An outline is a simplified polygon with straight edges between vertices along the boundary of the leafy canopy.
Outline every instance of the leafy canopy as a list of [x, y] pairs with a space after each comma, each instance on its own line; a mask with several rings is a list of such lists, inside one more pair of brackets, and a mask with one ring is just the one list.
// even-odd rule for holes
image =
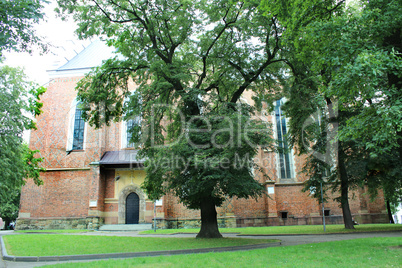
[[33, 27], [38, 22], [43, 19], [44, 15], [41, 10], [43, 7], [43, 3], [47, 3], [47, 1], [39, 0], [0, 0], [0, 57], [2, 56], [2, 52], [11, 50], [20, 51], [26, 51], [31, 52], [31, 45], [39, 45], [44, 51], [46, 47], [41, 41]]
[[[103, 0], [80, 2], [69, 0], [59, 0], [60, 11], [72, 12], [79, 25], [77, 32], [81, 38], [99, 36], [106, 39], [108, 44], [115, 47], [119, 55], [107, 61], [80, 82], [77, 87], [80, 100], [84, 103], [85, 119], [97, 127], [118, 119], [125, 113], [127, 119], [131, 116], [142, 116], [141, 127], [133, 131], [142, 135], [133, 135], [135, 143], [142, 138], [144, 156], [148, 157], [146, 182], [144, 186], [154, 199], [172, 189], [189, 207], [200, 208], [203, 199], [220, 205], [224, 196], [254, 196], [262, 191], [262, 186], [254, 180], [251, 167], [259, 143], [268, 144], [267, 124], [253, 119], [254, 110], [236, 105], [245, 91], [252, 91], [260, 108], [261, 97], [267, 93], [267, 89], [276, 87], [278, 79], [283, 75], [281, 68], [285, 60], [281, 57], [280, 42], [282, 31], [275, 16], [266, 16], [259, 8], [260, 1], [248, 1], [244, 2], [220, 0], [202, 1], [171, 1], [161, 0], [153, 1]], [[241, 157], [248, 155], [247, 163], [237, 170], [233, 166], [236, 151]], [[168, 158], [171, 153], [181, 159], [174, 168], [155, 164], [173, 160]], [[218, 140], [220, 145], [225, 144], [221, 149], [211, 145], [213, 139]], [[231, 165], [219, 165], [228, 158]], [[133, 84], [137, 85], [134, 93], [129, 90]], [[246, 139], [251, 140], [252, 147], [245, 143]], [[199, 160], [212, 165], [200, 165]], [[246, 136], [247, 128], [251, 130]], [[223, 128], [229, 131], [219, 131]]]
[[[284, 90], [289, 100], [286, 111], [290, 118], [291, 141], [299, 147], [301, 153], [312, 153], [308, 159], [305, 169], [310, 176], [306, 189], [317, 188], [327, 170], [332, 169], [332, 176], [328, 178], [336, 186], [340, 186], [337, 176], [344, 174], [346, 183], [343, 188], [368, 185], [373, 192], [382, 186], [388, 199], [392, 197], [387, 193], [398, 193], [401, 185], [400, 172], [402, 149], [402, 119], [401, 92], [402, 80], [401, 39], [402, 7], [399, 1], [360, 1], [356, 6], [342, 7], [345, 1], [297, 1], [284, 5], [277, 5], [276, 10], [285, 28], [284, 46], [288, 47], [291, 75], [284, 85]], [[327, 148], [329, 131], [336, 126], [336, 132], [338, 157], [337, 164], [345, 167], [344, 172], [340, 172], [340, 168], [316, 157], [317, 153], [324, 154]], [[331, 116], [327, 105], [337, 103], [338, 114]], [[310, 124], [307, 128], [305, 122], [314, 117], [315, 124]], [[268, 5], [277, 1], [264, 1]]]
[[38, 186], [42, 183], [39, 177], [39, 172], [44, 170], [38, 166], [42, 159], [34, 157], [35, 151], [30, 150], [27, 145], [23, 145], [23, 133], [25, 130], [34, 129], [35, 125], [33, 118], [41, 113], [41, 108], [43, 104], [39, 102], [39, 96], [45, 92], [44, 88], [39, 87], [31, 82], [27, 82], [27, 79], [21, 69], [3, 66], [0, 69], [0, 105], [0, 157], [2, 161], [0, 168], [0, 172], [2, 176], [0, 183], [0, 200], [7, 200], [7, 195], [16, 189], [19, 189], [24, 183], [24, 178], [32, 178]]

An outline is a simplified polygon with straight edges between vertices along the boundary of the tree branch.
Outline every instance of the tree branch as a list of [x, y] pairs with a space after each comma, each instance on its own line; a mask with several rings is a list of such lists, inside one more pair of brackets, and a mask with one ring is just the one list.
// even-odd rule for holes
[[250, 84], [257, 80], [257, 79], [266, 67], [270, 66], [269, 65], [274, 63], [283, 61], [283, 59], [271, 61], [273, 60], [269, 59], [254, 73], [249, 73], [253, 75], [251, 78], [245, 80], [243, 84], [236, 90], [231, 99], [230, 102], [235, 103], [236, 103], [244, 91]]
[[242, 75], [244, 79], [247, 79], [247, 77], [246, 73], [244, 73], [243, 69], [237, 64], [234, 63], [229, 60], [228, 63], [237, 70], [238, 70], [241, 75]]
[[221, 30], [212, 42], [206, 51], [206, 52], [202, 57], [203, 67], [203, 71], [199, 78], [198, 82], [195, 88], [199, 89], [202, 83], [206, 76], [207, 67], [207, 63], [206, 62], [210, 52], [216, 43], [221, 37], [222, 35], [226, 30], [228, 28], [237, 21], [239, 15], [243, 4], [241, 4], [240, 8], [235, 17], [235, 19], [229, 22], [226, 22], [226, 18], [230, 10], [230, 8], [226, 11], [225, 15], [222, 19], [225, 23], [224, 27]]
[[[110, 16], [111, 15], [107, 13], [106, 10], [104, 10], [96, 0], [92, 0], [95, 4], [100, 10], [108, 19], [110, 22], [117, 23], [121, 24], [131, 22], [134, 20], [132, 19], [122, 20], [118, 20], [114, 19]], [[113, 4], [113, 1], [112, 2]]]

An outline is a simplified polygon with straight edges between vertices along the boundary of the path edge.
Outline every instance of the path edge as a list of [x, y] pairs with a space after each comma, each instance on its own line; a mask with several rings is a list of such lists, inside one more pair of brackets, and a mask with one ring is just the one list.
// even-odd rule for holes
[[281, 245], [281, 242], [266, 243], [238, 246], [211, 248], [190, 249], [158, 251], [138, 252], [116, 253], [93, 254], [79, 255], [51, 256], [16, 256], [8, 255], [3, 238], [4, 237], [0, 237], [1, 243], [1, 248], [3, 260], [7, 261], [18, 262], [49, 262], [66, 261], [89, 260], [112, 259], [121, 258], [119, 259], [128, 258], [146, 257], [161, 256], [202, 253], [219, 252], [242, 251], [257, 249], [261, 249], [271, 247], [277, 247]]

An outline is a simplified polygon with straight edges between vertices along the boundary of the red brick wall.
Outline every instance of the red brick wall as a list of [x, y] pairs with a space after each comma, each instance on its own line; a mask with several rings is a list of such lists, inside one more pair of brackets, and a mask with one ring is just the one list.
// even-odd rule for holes
[[91, 162], [98, 161], [105, 151], [120, 150], [120, 123], [113, 123], [109, 126], [101, 129], [95, 129], [91, 127], [86, 123], [85, 127], [86, 129], [84, 151], [74, 151], [69, 154], [66, 153], [67, 140], [68, 136], [70, 120], [70, 111], [76, 97], [75, 86], [81, 77], [74, 77], [72, 78], [59, 78], [52, 81], [49, 85], [47, 91], [41, 98], [43, 105], [43, 112], [37, 119], [37, 130], [32, 131], [30, 141], [30, 148], [40, 151], [39, 156], [44, 158], [43, 166], [47, 168], [62, 168], [87, 167]]
[[21, 197], [21, 206], [20, 213], [30, 213], [30, 218], [51, 217], [84, 217], [88, 215], [89, 195], [89, 190], [88, 185], [90, 181], [90, 170], [84, 170], [82, 171], [67, 171], [49, 172], [43, 173], [41, 177], [44, 182], [42, 186], [36, 186], [30, 179], [23, 187]]
[[179, 219], [187, 218], [191, 219], [200, 218], [200, 211], [198, 210], [188, 209], [181, 203], [179, 203], [179, 199], [176, 197], [171, 195], [167, 195], [163, 197], [163, 203], [165, 218], [169, 219], [176, 218], [181, 218]]
[[[104, 203], [105, 198], [115, 198], [114, 181], [115, 171], [104, 169], [100, 171], [97, 166], [90, 166], [90, 162], [97, 162], [106, 151], [120, 150], [121, 140], [121, 123], [113, 123], [109, 126], [98, 129], [91, 128], [86, 123], [86, 131], [84, 151], [74, 151], [68, 154], [66, 150], [69, 127], [70, 110], [76, 97], [75, 87], [81, 77], [59, 78], [54, 80], [49, 84], [47, 92], [42, 96], [43, 105], [43, 114], [37, 118], [37, 130], [31, 132], [30, 149], [40, 150], [39, 156], [44, 158], [43, 166], [49, 170], [41, 175], [45, 184], [37, 188], [30, 179], [22, 190], [20, 213], [30, 213], [30, 218], [51, 217], [88, 217], [88, 210], [97, 210], [105, 212], [118, 212], [118, 203]], [[295, 178], [286, 181], [291, 184], [285, 184], [278, 178], [275, 152], [259, 150], [258, 155], [258, 163], [263, 170], [266, 177], [256, 169], [255, 173], [257, 180], [262, 183], [270, 182], [269, 186], [275, 187], [275, 194], [271, 195], [273, 200], [264, 195], [256, 200], [252, 199], [234, 199], [225, 201], [221, 208], [217, 208], [218, 216], [223, 217], [233, 215], [240, 218], [264, 218], [275, 214], [279, 216], [279, 211], [287, 211], [289, 217], [302, 217], [321, 213], [321, 209], [316, 200], [301, 191], [303, 184], [296, 184], [305, 181], [307, 177], [300, 173], [306, 156], [297, 156], [297, 150], [294, 151]], [[187, 209], [184, 205], [178, 202], [178, 198], [168, 195], [163, 199], [163, 207], [158, 207], [158, 211], [163, 211], [166, 218], [200, 218], [200, 211]], [[380, 213], [386, 209], [382, 198], [377, 198], [375, 202], [371, 203], [363, 191], [356, 190], [355, 194], [356, 198], [350, 200], [352, 213], [358, 213], [363, 210], [372, 213]], [[331, 215], [343, 215], [338, 203], [331, 201], [325, 204], [327, 208], [331, 210]], [[89, 208], [89, 199], [98, 199], [98, 208]], [[88, 170], [56, 170], [67, 168], [88, 168]], [[147, 210], [153, 210], [153, 205], [147, 202]], [[117, 223], [115, 218], [110, 218], [111, 223]]]
[[266, 197], [264, 196], [256, 200], [252, 198], [246, 199], [242, 199], [234, 198], [233, 197], [232, 202], [234, 206], [234, 214], [236, 217], [247, 218], [253, 217], [258, 218], [264, 218], [268, 216], [267, 211], [266, 201]]
[[[100, 201], [103, 205], [101, 209], [101, 211], [108, 213], [109, 212], [118, 212], [118, 202], [116, 201], [112, 201], [112, 203], [104, 203], [105, 198], [114, 198], [115, 196], [114, 190], [115, 188], [115, 180], [114, 182], [115, 174], [115, 170], [103, 169], [100, 171], [102, 172], [104, 185], [103, 192], [103, 196], [102, 201]], [[118, 216], [111, 216], [105, 218], [105, 223], [108, 224], [117, 224], [118, 222]]]
[[[272, 216], [268, 214], [274, 212], [276, 217], [281, 218], [280, 211], [288, 211], [288, 218], [299, 218], [322, 215], [322, 208], [318, 201], [310, 196], [308, 192], [302, 192], [303, 184], [273, 184], [268, 187], [274, 187], [275, 193], [270, 195], [271, 199], [268, 196], [264, 195], [256, 200], [251, 198], [249, 199], [241, 199], [235, 198], [226, 200], [222, 206], [217, 208], [218, 217], [224, 217], [229, 215], [228, 212], [238, 218], [266, 218]], [[187, 218], [191, 219], [200, 217], [199, 211], [187, 209], [184, 205], [178, 203], [177, 198], [170, 195], [165, 197], [164, 208], [165, 215], [167, 219], [173, 219], [177, 218], [182, 219]], [[350, 193], [349, 201], [352, 214], [358, 214], [363, 213], [359, 197], [367, 198], [365, 191], [359, 192], [355, 191]], [[329, 197], [325, 205], [325, 209], [330, 209], [330, 216], [342, 216], [342, 211], [338, 202], [334, 201], [335, 195], [329, 193]], [[368, 202], [369, 213], [382, 213], [385, 209], [381, 192], [374, 202]], [[276, 206], [274, 207], [268, 207], [268, 203]]]
[[284, 184], [280, 185], [275, 185], [275, 196], [277, 207], [278, 213], [282, 211], [288, 211], [288, 217], [301, 217], [308, 216], [312, 213], [319, 213], [320, 211], [316, 200], [311, 197], [306, 193], [302, 192], [303, 184], [291, 184], [287, 185]]
[[[102, 169], [102, 173], [105, 178], [105, 182], [104, 197], [107, 198], [114, 198], [115, 196], [114, 189], [115, 191], [115, 180], [114, 182], [115, 174], [115, 170]], [[118, 198], [117, 196], [116, 198]]]
[[[330, 192], [332, 191], [328, 191], [326, 194], [328, 195], [327, 201], [324, 205], [325, 209], [329, 209], [330, 211], [330, 215], [342, 215], [342, 210], [339, 203], [332, 200], [340, 195], [340, 193], [336, 193], [334, 194]], [[348, 201], [353, 203], [351, 199]], [[320, 210], [322, 209], [320, 204]], [[352, 210], [352, 214], [353, 212], [355, 210]], [[352, 209], [352, 206], [349, 207]], [[356, 207], [355, 208], [356, 210]], [[320, 212], [321, 214], [321, 211]]]
[[367, 194], [366, 197], [369, 200], [368, 205], [368, 212], [371, 213], [386, 213], [386, 207], [385, 202], [384, 195], [382, 190], [379, 190], [378, 195], [374, 200], [370, 201], [370, 198]]
[[83, 217], [88, 216], [89, 204], [90, 199], [98, 200], [98, 207], [90, 210], [105, 210], [104, 199], [113, 197], [114, 185], [110, 178], [114, 172], [108, 171], [105, 176], [101, 176], [97, 170], [98, 166], [91, 166], [92, 170], [79, 171], [66, 169], [90, 169], [90, 163], [99, 161], [106, 150], [120, 150], [120, 123], [113, 123], [108, 127], [97, 129], [92, 128], [86, 123], [85, 127], [84, 150], [67, 153], [67, 140], [70, 129], [70, 110], [76, 108], [72, 108], [76, 95], [75, 85], [83, 77], [73, 77], [71, 78], [56, 78], [49, 85], [47, 91], [41, 98], [43, 104], [43, 112], [37, 119], [37, 130], [31, 132], [30, 143], [30, 149], [41, 151], [36, 155], [45, 158], [41, 165], [49, 170], [41, 174], [41, 178], [45, 183], [39, 187], [33, 185], [30, 180], [23, 188], [20, 209], [21, 213], [30, 213], [31, 217]]

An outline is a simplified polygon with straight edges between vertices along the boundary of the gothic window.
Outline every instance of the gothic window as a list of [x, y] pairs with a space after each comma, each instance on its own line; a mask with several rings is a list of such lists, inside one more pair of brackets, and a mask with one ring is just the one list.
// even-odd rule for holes
[[277, 135], [278, 146], [279, 151], [278, 155], [279, 173], [279, 177], [282, 179], [289, 179], [293, 178], [293, 163], [292, 159], [291, 150], [289, 147], [286, 139], [287, 131], [286, 119], [282, 111], [281, 106], [283, 103], [283, 99], [276, 101], [275, 110], [275, 131]]
[[137, 147], [137, 145], [133, 142], [131, 141], [132, 137], [132, 130], [135, 126], [139, 126], [140, 122], [140, 117], [135, 117], [137, 118], [130, 119], [127, 121], [126, 122], [126, 131], [125, 129], [126, 135], [125, 142], [126, 146], [124, 147], [129, 148]]
[[82, 118], [82, 111], [77, 105], [75, 112], [74, 121], [73, 140], [72, 150], [83, 150], [84, 136], [85, 123], [83, 119]]
[[67, 151], [80, 150], [84, 150], [84, 142], [86, 133], [85, 132], [85, 123], [83, 119], [82, 120], [82, 115], [83, 111], [79, 107], [79, 103], [75, 99], [70, 108], [68, 120], [67, 144], [66, 149]]
[[[128, 148], [136, 148], [140, 145], [138, 141], [139, 139], [138, 135], [142, 134], [141, 133], [141, 124], [142, 118], [139, 111], [141, 108], [142, 101], [139, 95], [134, 91], [131, 95], [124, 100], [124, 109], [126, 113], [123, 117], [124, 119], [121, 124], [121, 149]], [[133, 137], [137, 141], [133, 143]]]

